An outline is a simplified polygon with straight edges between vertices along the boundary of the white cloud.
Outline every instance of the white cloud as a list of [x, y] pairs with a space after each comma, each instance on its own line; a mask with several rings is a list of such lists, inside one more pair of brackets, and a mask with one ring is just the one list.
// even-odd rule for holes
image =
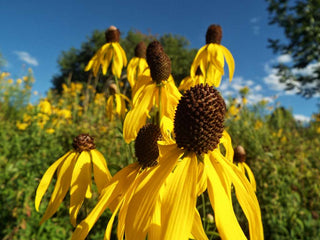
[[29, 64], [34, 66], [38, 66], [39, 64], [36, 58], [32, 57], [28, 52], [22, 51], [14, 51], [14, 52], [19, 58], [21, 60]]
[[[267, 74], [268, 75], [263, 78], [264, 83], [272, 90], [280, 92], [285, 95], [294, 95], [298, 92], [297, 91], [296, 89], [285, 91], [286, 87], [286, 84], [280, 82], [280, 78], [277, 74], [278, 70], [272, 67], [273, 64], [282, 63], [288, 63], [292, 62], [292, 59], [290, 55], [281, 55], [276, 58], [271, 60], [265, 64], [264, 69]], [[314, 74], [314, 70], [319, 67], [320, 67], [320, 63], [312, 63], [302, 69], [293, 68], [292, 73], [296, 75], [310, 75]], [[317, 84], [314, 82], [303, 86], [306, 88], [310, 87], [310, 88], [315, 86]], [[287, 82], [289, 82], [294, 85], [298, 86], [298, 83], [292, 79], [288, 79]]]
[[240, 103], [241, 101], [241, 97], [239, 93], [240, 90], [245, 87], [249, 87], [249, 93], [247, 97], [248, 102], [249, 106], [251, 104], [255, 104], [260, 101], [262, 100], [266, 100], [270, 103], [274, 101], [275, 100], [271, 97], [265, 96], [261, 93], [262, 87], [260, 84], [256, 84], [253, 80], [247, 80], [240, 76], [234, 77], [231, 83], [228, 82], [230, 81], [222, 81], [221, 85], [220, 85], [219, 89], [226, 100], [230, 96], [237, 99]]
[[260, 20], [260, 17], [254, 17], [250, 19], [250, 24], [252, 28], [253, 34], [255, 35], [259, 35], [260, 33], [260, 28], [259, 24]]
[[288, 54], [284, 54], [277, 57], [277, 62], [280, 63], [288, 63], [292, 61], [292, 59], [290, 55]]
[[318, 63], [312, 63], [306, 66], [305, 68], [301, 69], [294, 69], [292, 70], [293, 74], [302, 75], [314, 75], [314, 71], [315, 69], [320, 67], [320, 62], [316, 62]]
[[294, 116], [295, 120], [299, 121], [303, 123], [307, 123], [310, 122], [310, 117], [303, 115], [299, 114], [295, 114]]
[[255, 92], [256, 90], [257, 92], [262, 90], [262, 86], [261, 85], [257, 85], [253, 88]]

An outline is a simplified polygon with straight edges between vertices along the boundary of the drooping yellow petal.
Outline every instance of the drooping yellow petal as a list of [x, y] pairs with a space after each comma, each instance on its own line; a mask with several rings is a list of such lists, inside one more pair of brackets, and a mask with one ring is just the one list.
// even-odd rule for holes
[[208, 55], [208, 62], [212, 63], [217, 70], [224, 74], [224, 60], [223, 53], [220, 47], [222, 46], [220, 44], [216, 44], [212, 43], [210, 44], [208, 44], [208, 49], [207, 47]]
[[[154, 240], [162, 240], [161, 237], [161, 202], [159, 196], [155, 203], [154, 210], [151, 220], [148, 232], [148, 238]], [[132, 239], [134, 239], [133, 237]], [[127, 237], [127, 234], [126, 235]]]
[[104, 157], [98, 150], [94, 149], [90, 151], [92, 161], [94, 177], [95, 182], [97, 186], [98, 192], [101, 193], [102, 189], [109, 183], [112, 177], [107, 166], [107, 165], [106, 161]]
[[114, 99], [114, 95], [111, 95], [108, 99], [106, 105], [106, 112], [107, 116], [111, 122], [112, 120], [113, 122], [113, 113]]
[[124, 121], [123, 131], [123, 135], [126, 142], [128, 143], [132, 141], [136, 138], [138, 132], [142, 126], [146, 123], [146, 119], [153, 104], [153, 100], [154, 96], [157, 91], [157, 89], [156, 85], [152, 84], [153, 85], [148, 85], [141, 94], [141, 98], [139, 98], [139, 105], [138, 102], [135, 108], [135, 106], [128, 112]]
[[121, 200], [117, 205], [111, 217], [108, 222], [104, 237], [104, 240], [110, 240], [111, 238], [110, 239], [113, 224], [116, 216], [119, 210], [123, 203], [123, 200]]
[[127, 68], [127, 78], [129, 83], [131, 87], [132, 89], [137, 79], [136, 77], [138, 64], [139, 62], [139, 58], [137, 57], [133, 57], [129, 62]]
[[[228, 195], [225, 191], [225, 189], [222, 184], [221, 179], [218, 172], [215, 168], [219, 163], [215, 163], [214, 161], [210, 161], [206, 156], [204, 159], [205, 169], [207, 173], [208, 179], [207, 188], [211, 204], [214, 211], [216, 225], [220, 235], [222, 239], [235, 240], [241, 240], [246, 238], [239, 224], [234, 212], [232, 204]], [[212, 166], [212, 162], [216, 164]]]
[[113, 49], [111, 48], [107, 48], [106, 52], [104, 53], [104, 57], [101, 63], [102, 69], [103, 76], [104, 75], [106, 75], [108, 68], [112, 60], [112, 58], [114, 54]]
[[162, 216], [162, 226], [161, 224], [162, 239], [188, 239], [192, 228], [194, 217], [194, 208], [196, 204], [197, 195], [196, 191], [197, 173], [198, 173], [197, 166], [197, 160], [195, 154], [190, 156], [187, 156], [182, 159], [172, 173], [168, 176], [164, 190], [164, 195], [162, 203], [164, 207], [163, 206], [161, 214]]
[[39, 206], [41, 201], [51, 182], [54, 174], [56, 170], [61, 164], [64, 160], [68, 158], [68, 157], [71, 153], [71, 151], [70, 151], [64, 155], [52, 164], [47, 170], [44, 174], [40, 182], [36, 191], [35, 203], [35, 207], [38, 212], [39, 210]]
[[75, 227], [76, 225], [76, 221], [78, 213], [81, 207], [84, 200], [89, 183], [91, 183], [91, 160], [90, 155], [88, 151], [82, 151], [79, 156], [75, 165], [72, 175], [71, 185], [70, 192], [70, 209], [69, 207], [70, 220], [73, 226]]
[[133, 106], [135, 106], [135, 102], [137, 101], [138, 96], [140, 96], [140, 92], [142, 92], [144, 88], [148, 85], [153, 84], [153, 81], [150, 75], [140, 74], [142, 75], [139, 75], [135, 84], [132, 90], [132, 98]]
[[198, 172], [197, 187], [197, 191], [196, 191], [198, 196], [204, 192], [207, 188], [207, 179], [206, 172], [204, 170], [204, 166], [203, 162], [199, 162], [198, 165]]
[[255, 192], [256, 190], [256, 183], [254, 175], [249, 166], [244, 162], [243, 165], [248, 175], [249, 179], [250, 182]]
[[119, 94], [115, 94], [115, 95], [116, 110], [115, 111], [120, 118], [122, 115], [122, 100], [120, 95]]
[[114, 51], [112, 67], [112, 72], [115, 76], [119, 78], [121, 77], [122, 69], [124, 65], [123, 59], [122, 58], [122, 54], [120, 48], [121, 48], [119, 44], [114, 43], [112, 44], [113, 46]]
[[[126, 222], [126, 218], [129, 206], [129, 204], [132, 198], [135, 193], [137, 187], [144, 178], [148, 174], [148, 170], [146, 170], [138, 173], [137, 172], [136, 178], [135, 178], [123, 197], [124, 201], [119, 213], [118, 219], [117, 234], [118, 239], [123, 239], [124, 231], [125, 233]], [[134, 239], [141, 240], [139, 239], [144, 240], [146, 236], [143, 236], [136, 234]], [[132, 225], [130, 221], [129, 226]]]
[[224, 158], [218, 151], [214, 151], [212, 155], [216, 158], [224, 159], [218, 162], [222, 165], [225, 172], [229, 177], [233, 184], [235, 188], [236, 195], [239, 203], [243, 211], [247, 218], [249, 225], [249, 229], [250, 239], [263, 239], [263, 229], [262, 225], [261, 214], [259, 204], [253, 189], [244, 174], [233, 164], [229, 161]]
[[138, 185], [135, 193], [131, 200], [130, 205], [127, 212], [126, 221], [126, 237], [133, 238], [137, 236], [145, 237], [148, 230], [149, 226], [153, 213], [159, 194], [160, 189], [168, 175], [169, 175], [175, 166], [178, 160], [183, 153], [183, 150], [177, 150], [177, 146], [175, 144], [171, 145], [159, 145], [159, 152], [160, 156], [158, 165], [149, 169], [139, 176], [141, 180], [139, 185]]
[[[204, 58], [206, 58], [207, 50], [207, 45], [206, 45], [199, 49], [194, 59], [190, 69], [190, 74], [191, 78], [193, 78], [195, 77], [198, 66], [200, 66]], [[205, 70], [207, 69], [203, 69], [201, 68], [202, 73], [205, 74]]]
[[226, 153], [225, 157], [231, 162], [233, 162], [234, 152], [232, 145], [231, 137], [230, 136], [225, 129], [223, 132], [222, 138], [221, 136], [220, 140], [220, 144], [222, 144], [224, 146]]
[[[130, 186], [130, 184], [136, 176], [136, 175], [139, 170], [139, 166], [136, 162], [126, 167], [121, 170], [113, 177], [111, 181], [102, 191], [98, 202], [94, 208], [84, 220], [79, 224], [77, 226], [72, 236], [72, 240], [81, 240], [85, 239], [89, 232], [92, 228], [95, 223], [104, 211], [111, 203], [125, 192]], [[114, 211], [116, 215], [117, 210], [121, 204], [121, 198], [115, 205]]]
[[77, 153], [73, 152], [63, 161], [58, 170], [57, 179], [57, 180], [46, 211], [41, 220], [40, 223], [41, 224], [52, 216], [57, 210], [64, 198], [69, 189], [71, 181], [72, 174], [74, 167], [75, 162], [77, 157]]
[[127, 64], [127, 59], [126, 54], [124, 50], [119, 43], [116, 44], [120, 45], [118, 47], [121, 52], [121, 54], [124, 68]]
[[235, 62], [233, 57], [230, 51], [225, 47], [221, 45], [220, 48], [222, 49], [224, 57], [225, 57], [228, 67], [229, 71], [229, 78], [231, 82], [232, 79], [234, 74], [235, 66]]
[[192, 239], [206, 240], [208, 239], [206, 234], [203, 228], [200, 215], [199, 214], [197, 209], [195, 207], [194, 209], [195, 213], [194, 214], [194, 218], [192, 227], [191, 231]]

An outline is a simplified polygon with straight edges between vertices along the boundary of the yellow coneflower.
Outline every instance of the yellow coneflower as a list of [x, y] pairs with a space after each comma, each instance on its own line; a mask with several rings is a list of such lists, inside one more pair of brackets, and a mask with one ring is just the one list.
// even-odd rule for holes
[[120, 36], [120, 31], [114, 26], [110, 26], [106, 32], [106, 41], [107, 43], [102, 46], [92, 58], [89, 62], [87, 66], [85, 67], [85, 71], [88, 71], [92, 69], [94, 77], [95, 75], [96, 77], [98, 73], [101, 65], [103, 75], [106, 75], [109, 65], [112, 64], [112, 72], [116, 77], [121, 78], [122, 68], [127, 65], [127, 60], [126, 55], [123, 49], [119, 44]]
[[[222, 239], [246, 239], [245, 235], [240, 226], [233, 210], [231, 195], [231, 185], [233, 185], [240, 205], [248, 220], [250, 239], [263, 239], [263, 232], [260, 209], [254, 190], [244, 174], [232, 163], [233, 151], [230, 138], [224, 129], [225, 104], [223, 99], [213, 87], [197, 85], [184, 93], [178, 104], [174, 120], [174, 128], [175, 140], [171, 144], [161, 143], [159, 163], [163, 159], [176, 168], [169, 170], [173, 172], [167, 177], [167, 184], [172, 186], [161, 202], [163, 207], [161, 212], [162, 216], [161, 235], [160, 239], [188, 239], [188, 233], [192, 227], [194, 214], [192, 210], [196, 205], [197, 194], [207, 188], [211, 204], [214, 211], [216, 225]], [[223, 144], [226, 151], [225, 157], [219, 150], [219, 144]], [[202, 188], [197, 183], [200, 178], [202, 183]], [[204, 169], [199, 171], [200, 166]]]
[[240, 169], [243, 173], [247, 175], [250, 182], [254, 190], [255, 192], [256, 190], [256, 183], [254, 175], [250, 168], [246, 163], [245, 161], [246, 159], [246, 152], [244, 148], [240, 145], [236, 147], [234, 151], [234, 162]]
[[[86, 218], [77, 227], [71, 238], [77, 240], [85, 239], [91, 229], [106, 208], [110, 208], [113, 212], [113, 214], [107, 225], [105, 235], [105, 239], [110, 239], [111, 230], [116, 215], [119, 211], [117, 231], [118, 239], [123, 239], [124, 234], [126, 239], [145, 239], [147, 235], [149, 240], [156, 239], [160, 239], [158, 223], [162, 221], [159, 212], [161, 209], [161, 196], [159, 196], [163, 183], [174, 166], [166, 161], [158, 162], [159, 152], [157, 142], [161, 137], [161, 133], [158, 126], [151, 124], [147, 124], [139, 130], [135, 143], [135, 152], [138, 162], [132, 164], [119, 171], [105, 188], [102, 193], [98, 203]], [[195, 214], [192, 230], [187, 233], [199, 239], [207, 239], [202, 228], [200, 216], [195, 208], [191, 209]], [[165, 194], [164, 190], [161, 191]]]
[[156, 122], [161, 128], [163, 136], [169, 130], [173, 127], [172, 121], [174, 114], [175, 106], [176, 106], [181, 95], [176, 87], [173, 79], [171, 75], [171, 63], [170, 59], [164, 51], [159, 41], [153, 41], [148, 45], [147, 52], [147, 62], [151, 72], [147, 71], [141, 76], [136, 84], [137, 90], [135, 93], [133, 100], [133, 107], [127, 114], [124, 122], [123, 133], [125, 141], [128, 143], [135, 139], [139, 130], [146, 122], [150, 115], [151, 109], [156, 110], [157, 117]]
[[222, 34], [222, 28], [218, 25], [210, 25], [207, 31], [206, 36], [206, 45], [199, 49], [191, 66], [190, 73], [191, 78], [195, 77], [197, 69], [199, 66], [204, 76], [205, 82], [211, 86], [219, 87], [221, 80], [221, 78], [224, 73], [224, 60], [225, 58], [229, 68], [229, 78], [231, 82], [234, 72], [235, 65], [233, 57], [229, 50], [221, 44]]
[[[129, 61], [127, 69], [127, 78], [132, 90], [134, 89], [135, 82], [136, 82], [138, 78], [148, 66], [146, 59], [146, 47], [144, 42], [139, 42], [135, 48], [135, 56]], [[132, 96], [134, 96], [134, 94], [132, 91]]]
[[74, 227], [76, 224], [77, 216], [80, 209], [85, 198], [91, 198], [92, 196], [91, 186], [92, 170], [93, 165], [93, 172], [94, 180], [100, 193], [104, 187], [108, 184], [111, 178], [111, 175], [107, 167], [106, 161], [101, 153], [95, 149], [95, 145], [92, 138], [87, 134], [82, 134], [74, 138], [73, 145], [74, 149], [64, 155], [50, 166], [44, 174], [40, 182], [36, 192], [35, 205], [36, 210], [39, 211], [40, 203], [52, 180], [54, 174], [57, 170], [57, 180], [48, 205], [40, 223], [41, 224], [52, 216], [57, 210], [70, 188], [70, 209], [69, 207], [70, 221]]
[[132, 104], [131, 103], [130, 99], [123, 94], [119, 93], [116, 84], [110, 84], [109, 89], [110, 95], [107, 101], [106, 106], [106, 110], [107, 116], [111, 122], [112, 121], [114, 120], [114, 116], [118, 116], [121, 120], [123, 120], [126, 112], [127, 110], [126, 105], [126, 101], [128, 104]]

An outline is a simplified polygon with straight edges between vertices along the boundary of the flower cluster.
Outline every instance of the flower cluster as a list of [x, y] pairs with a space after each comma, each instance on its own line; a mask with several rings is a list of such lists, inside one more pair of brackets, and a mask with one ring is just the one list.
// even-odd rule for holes
[[[231, 138], [223, 126], [227, 111], [225, 102], [217, 88], [224, 73], [224, 60], [228, 64], [230, 81], [234, 72], [234, 60], [228, 49], [221, 45], [222, 29], [217, 25], [210, 25], [206, 35], [206, 45], [199, 50], [190, 69], [190, 77], [182, 81], [178, 90], [171, 74], [171, 61], [159, 41], [152, 41], [146, 48], [144, 43], [139, 43], [135, 50], [135, 56], [128, 64], [127, 77], [132, 90], [131, 100], [121, 92], [120, 80], [122, 69], [127, 64], [125, 54], [119, 43], [119, 30], [112, 26], [106, 32], [107, 43], [95, 54], [86, 67], [86, 71], [92, 70], [95, 77], [101, 71], [105, 75], [110, 64], [115, 83], [109, 85], [110, 96], [107, 101], [107, 112], [111, 120], [114, 113], [123, 123], [123, 136], [126, 143], [134, 141], [136, 162], [128, 165], [111, 177], [103, 156], [95, 148], [92, 137], [87, 134], [80, 135], [74, 139], [73, 149], [50, 166], [39, 183], [35, 202], [37, 211], [42, 198], [57, 170], [57, 181], [46, 211], [41, 222], [45, 221], [55, 213], [70, 188], [70, 221], [76, 227], [71, 239], [85, 239], [98, 219], [107, 208], [113, 212], [107, 224], [105, 239], [110, 239], [112, 227], [117, 216], [117, 239], [208, 239], [199, 213], [196, 207], [198, 197], [207, 191], [214, 214], [215, 223], [222, 239], [263, 239], [263, 231], [259, 204], [255, 194], [256, 188], [253, 174], [238, 150], [234, 153]], [[100, 197], [94, 208], [78, 225], [77, 216], [85, 198], [92, 198], [91, 182], [92, 174], [97, 186]], [[242, 229], [237, 219], [232, 202], [234, 193], [248, 222], [248, 233]], [[184, 91], [183, 96], [179, 90]]]

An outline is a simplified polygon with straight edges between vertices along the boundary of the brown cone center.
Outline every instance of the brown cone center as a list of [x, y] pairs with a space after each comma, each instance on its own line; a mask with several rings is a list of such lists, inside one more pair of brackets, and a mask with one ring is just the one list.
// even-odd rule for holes
[[203, 153], [214, 150], [218, 145], [224, 129], [224, 120], [226, 108], [225, 103], [219, 92], [211, 86], [201, 84], [191, 88], [184, 93], [178, 104], [175, 115], [174, 124], [174, 130], [178, 147], [197, 154], [200, 155]]
[[73, 143], [72, 145], [75, 150], [75, 151], [80, 152], [85, 151], [89, 151], [93, 149], [95, 149], [94, 138], [87, 134], [81, 134], [79, 135], [73, 139]]
[[137, 137], [135, 141], [135, 154], [142, 169], [154, 166], [158, 164], [157, 160], [159, 156], [159, 151], [157, 143], [157, 141], [161, 139], [161, 133], [160, 129], [157, 125], [151, 124], [147, 124], [141, 128], [138, 133]]

